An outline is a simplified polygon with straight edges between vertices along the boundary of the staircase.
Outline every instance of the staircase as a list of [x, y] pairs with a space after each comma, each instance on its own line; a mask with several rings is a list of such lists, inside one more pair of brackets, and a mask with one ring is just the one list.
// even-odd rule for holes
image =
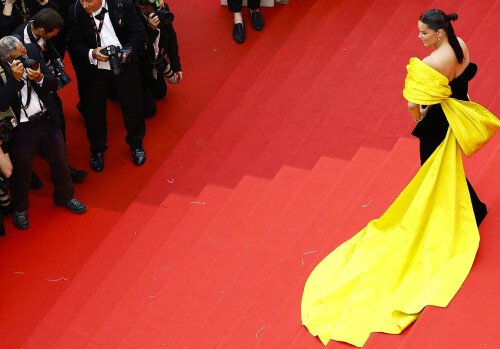
[[[409, 57], [429, 54], [417, 39], [417, 19], [421, 12], [434, 7], [460, 14], [454, 28], [469, 44], [479, 71], [470, 88], [471, 98], [500, 116], [497, 61], [500, 45], [490, 39], [499, 36], [498, 17], [500, 1], [486, 0], [480, 3], [468, 1], [304, 0], [274, 6], [272, 20], [238, 59], [177, 145], [143, 186], [139, 194], [122, 213], [90, 208], [90, 216], [75, 223], [96, 229], [94, 242], [87, 242], [90, 251], [71, 266], [72, 255], [67, 256], [68, 265], [59, 266], [59, 275], [67, 275], [55, 283], [52, 299], [32, 301], [33, 320], [11, 324], [15, 330], [0, 329], [2, 348], [149, 348], [320, 348], [324, 346], [301, 326], [300, 305], [303, 286], [314, 266], [332, 250], [363, 228], [371, 220], [381, 215], [419, 169], [418, 141], [408, 137], [413, 126], [401, 93]], [[500, 348], [498, 325], [500, 298], [499, 238], [496, 232], [500, 227], [500, 144], [498, 135], [473, 158], [465, 160], [466, 172], [482, 200], [488, 204], [489, 213], [480, 230], [482, 240], [474, 267], [459, 293], [446, 309], [427, 307], [415, 324], [400, 335], [372, 334], [365, 348]], [[13, 262], [8, 262], [4, 286], [14, 277], [23, 277]], [[54, 255], [75, 241], [63, 237], [51, 248]], [[225, 9], [204, 6], [211, 16], [227, 17]], [[20, 294], [37, 299], [36, 290], [25, 283]], [[329, 348], [353, 348], [345, 343], [331, 342]], [[0, 311], [1, 323], [8, 324], [9, 315]], [[96, 223], [110, 216], [105, 226]], [[181, 96], [187, 104], [193, 96]], [[184, 4], [171, 1], [174, 8]], [[191, 8], [202, 1], [192, 0]], [[56, 216], [53, 225], [62, 224]]]

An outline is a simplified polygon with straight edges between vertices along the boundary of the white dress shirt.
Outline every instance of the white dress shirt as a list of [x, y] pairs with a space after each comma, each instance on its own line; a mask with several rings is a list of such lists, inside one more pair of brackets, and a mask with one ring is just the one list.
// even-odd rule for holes
[[[100, 34], [101, 46], [108, 46], [113, 45], [121, 48], [122, 46], [115, 32], [111, 21], [108, 12], [104, 16], [103, 25]], [[103, 69], [110, 70], [110, 66], [109, 61], [104, 62], [96, 60], [92, 55], [93, 49], [89, 49], [89, 59], [90, 63], [98, 66], [98, 69]], [[108, 9], [107, 4], [105, 0], [103, 0], [102, 6], [96, 11], [92, 13], [93, 19], [95, 22], [97, 29], [101, 25], [99, 20], [95, 18], [101, 11], [103, 7]]]

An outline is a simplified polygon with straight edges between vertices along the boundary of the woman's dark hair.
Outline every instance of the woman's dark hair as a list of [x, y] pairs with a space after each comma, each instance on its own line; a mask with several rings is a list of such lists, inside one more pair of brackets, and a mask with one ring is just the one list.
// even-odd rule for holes
[[435, 31], [442, 29], [446, 32], [449, 42], [454, 51], [456, 56], [459, 63], [462, 63], [464, 57], [464, 53], [456, 36], [453, 28], [451, 22], [458, 19], [458, 15], [455, 13], [446, 14], [441, 10], [437, 9], [433, 9], [423, 13], [420, 17], [419, 20], [427, 25], [431, 29]]

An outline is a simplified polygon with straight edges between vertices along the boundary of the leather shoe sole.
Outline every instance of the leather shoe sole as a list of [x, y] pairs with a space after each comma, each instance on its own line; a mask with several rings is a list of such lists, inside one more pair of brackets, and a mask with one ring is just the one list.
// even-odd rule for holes
[[91, 167], [93, 171], [98, 172], [102, 171], [104, 167], [103, 153], [93, 153], [91, 156], [90, 163], [90, 167]]

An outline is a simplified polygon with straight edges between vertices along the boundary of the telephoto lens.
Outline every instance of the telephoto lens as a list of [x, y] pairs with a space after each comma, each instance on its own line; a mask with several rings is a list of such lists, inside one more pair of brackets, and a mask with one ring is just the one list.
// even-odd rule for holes
[[31, 59], [24, 55], [20, 55], [15, 59], [18, 60], [22, 63], [25, 68], [29, 68], [35, 70], [37, 70], [38, 69], [40, 65], [38, 61]]

